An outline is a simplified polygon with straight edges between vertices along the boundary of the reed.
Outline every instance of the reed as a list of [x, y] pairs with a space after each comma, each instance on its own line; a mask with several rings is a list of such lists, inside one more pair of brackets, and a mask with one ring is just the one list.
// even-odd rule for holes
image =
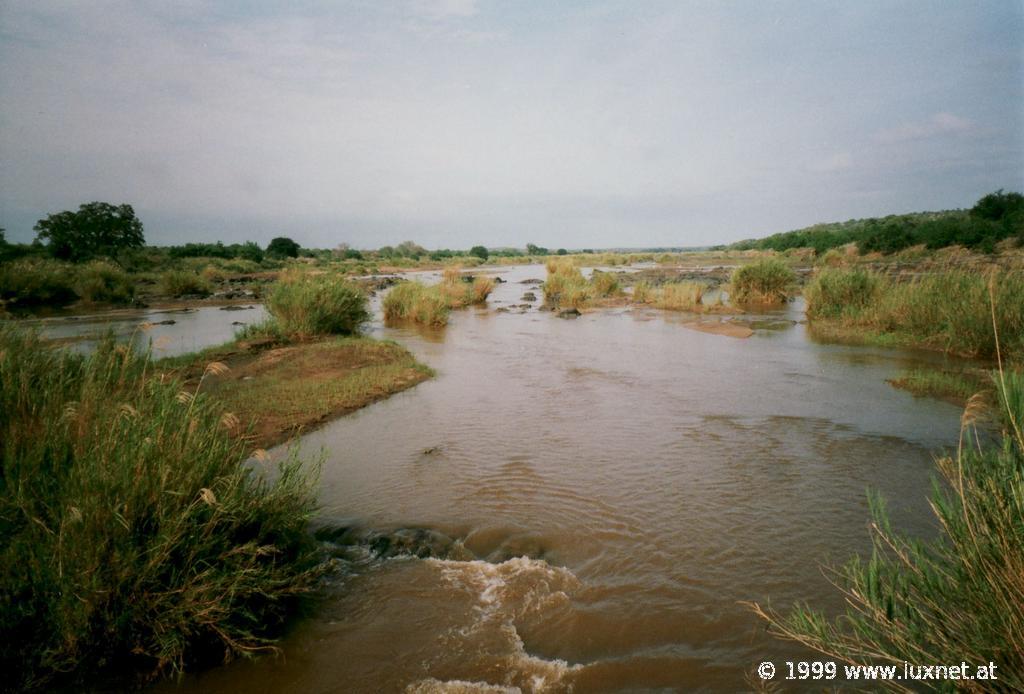
[[590, 283], [593, 288], [594, 295], [601, 298], [612, 297], [621, 295], [622, 291], [617, 276], [613, 273], [594, 270], [592, 274]]
[[796, 276], [792, 269], [782, 261], [775, 258], [767, 257], [759, 260], [754, 263], [736, 268], [731, 277], [731, 299], [737, 303], [781, 303], [788, 300], [790, 290], [796, 281]]
[[632, 300], [636, 303], [641, 303], [641, 304], [653, 302], [656, 294], [650, 283], [646, 281], [640, 281], [633, 287], [632, 296]]
[[427, 325], [440, 326], [447, 324], [450, 308], [439, 286], [428, 286], [418, 282], [410, 281], [401, 283], [392, 288], [383, 299], [383, 309], [385, 318], [389, 320], [409, 320]]
[[[998, 664], [998, 690], [1024, 691], [1024, 495], [1024, 373], [1007, 371], [993, 375], [998, 400], [995, 414], [1002, 428], [1002, 445], [984, 447], [971, 425], [980, 412], [972, 399], [964, 413], [961, 443], [955, 456], [941, 457], [936, 463], [944, 484], [934, 484], [930, 502], [943, 534], [937, 539], [923, 543], [894, 532], [880, 497], [871, 497], [873, 552], [869, 559], [855, 558], [834, 572], [834, 582], [845, 595], [849, 608], [835, 621], [805, 605], [797, 605], [786, 616], [753, 603], [752, 609], [765, 620], [776, 635], [800, 643], [831, 658], [853, 664], [934, 664], [941, 663]], [[906, 689], [897, 681], [885, 682], [891, 689]]]
[[[311, 593], [324, 566], [307, 526], [315, 509], [314, 471], [288, 455], [271, 481], [244, 462], [251, 452], [244, 440], [229, 434], [239, 420], [199, 393], [184, 390], [180, 383], [156, 376], [148, 358], [108, 338], [88, 358], [49, 347], [35, 335], [7, 326], [0, 327], [0, 580], [0, 658], [7, 688], [39, 688], [64, 681], [72, 685], [100, 672], [135, 672], [144, 677], [180, 671], [188, 667], [270, 648], [301, 598]], [[223, 370], [222, 364], [209, 364], [208, 375]]]
[[113, 264], [103, 261], [94, 261], [80, 267], [77, 271], [74, 283], [74, 289], [76, 293], [83, 301], [96, 303], [100, 302], [119, 303], [126, 303], [131, 301], [135, 294], [135, 285], [133, 279], [125, 272]]
[[366, 296], [360, 288], [337, 275], [293, 272], [283, 274], [270, 290], [266, 300], [266, 307], [283, 332], [294, 337], [307, 337], [329, 334], [353, 334], [358, 332], [360, 325], [369, 319]]
[[684, 311], [697, 311], [701, 310], [705, 285], [695, 282], [682, 281], [675, 283], [667, 283], [658, 288], [653, 302], [656, 307], [669, 310]]
[[842, 269], [830, 267], [825, 267], [818, 270], [805, 288], [804, 293], [807, 303], [807, 313], [809, 318], [835, 318], [858, 315], [868, 306], [877, 302], [887, 283], [884, 277], [869, 270], [857, 269]]

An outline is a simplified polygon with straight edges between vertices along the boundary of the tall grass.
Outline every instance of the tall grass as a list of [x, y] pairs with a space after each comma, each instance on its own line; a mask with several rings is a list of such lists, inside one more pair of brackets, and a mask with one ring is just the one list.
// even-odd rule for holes
[[418, 282], [411, 281], [401, 283], [392, 288], [383, 299], [383, 309], [385, 318], [391, 320], [409, 320], [427, 325], [440, 326], [447, 324], [450, 308], [438, 286], [428, 286]]
[[60, 679], [79, 681], [98, 672], [170, 673], [189, 666], [268, 648], [300, 598], [311, 590], [321, 570], [320, 558], [307, 528], [315, 506], [312, 477], [293, 455], [282, 462], [273, 483], [246, 465], [247, 444], [227, 431], [239, 422], [203, 396], [186, 393], [179, 383], [159, 378], [146, 358], [108, 338], [88, 358], [50, 348], [36, 336], [8, 326], [0, 328], [0, 662], [7, 688], [41, 687]]
[[[970, 423], [977, 412], [970, 402], [964, 414], [965, 425], [957, 455], [936, 461], [943, 483], [932, 486], [931, 503], [943, 532], [938, 539], [924, 543], [901, 536], [892, 529], [882, 501], [872, 499], [874, 551], [869, 559], [855, 558], [837, 571], [834, 580], [850, 607], [835, 622], [806, 606], [796, 606], [787, 616], [752, 605], [777, 635], [803, 644], [827, 656], [853, 664], [980, 664], [997, 663], [999, 681], [985, 684], [1006, 691], [1024, 691], [1024, 449], [1024, 373], [1007, 371], [994, 376], [1003, 435], [1001, 445], [984, 448], [970, 437]], [[900, 682], [888, 682], [890, 688], [901, 689]]]
[[[954, 269], [936, 271], [907, 282], [893, 282], [861, 270], [828, 269], [818, 272], [805, 289], [808, 314], [811, 318], [836, 319], [845, 325], [862, 326], [880, 332], [904, 335], [921, 344], [953, 352], [983, 357], [995, 357], [996, 342], [993, 321], [1003, 341], [1004, 353], [1014, 359], [1024, 357], [1024, 271], [995, 269], [987, 272], [972, 272]], [[990, 290], [995, 307], [990, 302]]]
[[103, 261], [94, 261], [77, 269], [74, 285], [75, 291], [83, 301], [90, 302], [126, 303], [131, 301], [135, 294], [135, 284], [131, 276], [113, 264]]
[[293, 272], [284, 274], [271, 288], [266, 299], [266, 308], [285, 334], [300, 338], [330, 334], [352, 334], [358, 331], [361, 324], [369, 319], [366, 296], [360, 288], [336, 275]]
[[545, 303], [554, 306], [582, 308], [594, 298], [595, 291], [591, 283], [586, 280], [571, 258], [551, 259], [547, 261], [546, 266], [548, 273], [547, 279], [542, 286], [545, 298]]
[[159, 280], [159, 289], [163, 294], [175, 297], [189, 295], [196, 295], [207, 296], [212, 290], [209, 281], [197, 273], [184, 270], [172, 270], [161, 273]]
[[74, 266], [67, 263], [46, 259], [20, 259], [15, 261], [0, 263], [0, 302], [14, 308], [47, 305], [63, 305], [71, 302], [77, 297], [74, 288], [75, 273]]
[[654, 305], [659, 308], [670, 310], [685, 311], [696, 311], [701, 309], [705, 285], [695, 282], [682, 281], [675, 283], [667, 283], [658, 288], [654, 300]]
[[754, 263], [736, 268], [731, 276], [731, 299], [737, 303], [781, 303], [788, 299], [790, 290], [796, 281], [796, 275], [790, 267], [780, 260], [771, 257], [761, 259]]
[[591, 277], [590, 283], [593, 288], [594, 295], [598, 297], [611, 297], [621, 295], [622, 291], [617, 276], [613, 273], [594, 270]]

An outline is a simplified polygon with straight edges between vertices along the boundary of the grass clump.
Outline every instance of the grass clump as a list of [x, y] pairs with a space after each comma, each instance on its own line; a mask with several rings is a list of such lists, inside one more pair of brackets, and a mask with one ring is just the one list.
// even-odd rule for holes
[[[307, 528], [316, 504], [311, 473], [292, 455], [282, 462], [273, 483], [244, 463], [251, 450], [244, 440], [228, 434], [239, 422], [203, 394], [186, 393], [178, 382], [156, 376], [148, 359], [108, 339], [87, 357], [48, 347], [35, 334], [0, 326], [0, 634], [0, 665], [14, 690], [85, 681], [96, 674], [133, 672], [152, 676], [269, 648], [301, 597], [309, 594], [322, 570], [320, 555]], [[210, 364], [207, 373], [220, 371], [220, 365]]]
[[0, 302], [12, 308], [52, 305], [61, 306], [75, 301], [74, 279], [75, 275], [73, 265], [49, 259], [20, 259], [10, 262], [0, 263]]
[[696, 282], [681, 282], [664, 284], [657, 290], [654, 302], [655, 307], [669, 310], [684, 311], [697, 311], [701, 309], [705, 286]]
[[980, 272], [953, 269], [939, 270], [906, 282], [892, 282], [859, 270], [830, 269], [819, 272], [806, 289], [808, 317], [848, 328], [866, 328], [877, 333], [901, 337], [903, 342], [979, 357], [994, 357], [996, 350], [996, 330], [1003, 339], [1003, 353], [1016, 361], [1024, 357], [1024, 271], [996, 269]]
[[884, 277], [868, 270], [858, 269], [842, 269], [825, 267], [818, 270], [805, 288], [804, 293], [807, 303], [807, 315], [812, 318], [818, 317], [835, 318], [847, 315], [857, 315], [870, 305], [876, 302], [885, 283]]
[[889, 381], [893, 386], [910, 392], [914, 395], [936, 397], [951, 400], [962, 404], [967, 402], [972, 396], [982, 390], [985, 384], [979, 382], [977, 378], [965, 373], [952, 372], [922, 368], [906, 371], [898, 377]]
[[594, 296], [594, 289], [591, 283], [585, 279], [579, 269], [570, 258], [564, 259], [550, 259], [546, 264], [548, 275], [542, 287], [545, 298], [545, 303], [551, 306], [581, 308], [587, 305]]
[[484, 304], [495, 286], [494, 278], [480, 275], [471, 278], [462, 274], [458, 267], [448, 267], [443, 271], [441, 283], [436, 286], [442, 298], [449, 308], [460, 308], [470, 305]]
[[874, 552], [869, 559], [855, 558], [837, 571], [834, 580], [850, 606], [836, 622], [806, 606], [797, 605], [787, 616], [752, 605], [778, 636], [799, 642], [832, 658], [853, 664], [934, 664], [941, 663], [998, 664], [998, 689], [1009, 691], [1024, 691], [1024, 521], [1024, 373], [1005, 372], [994, 375], [1002, 434], [1002, 444], [986, 448], [971, 439], [970, 424], [978, 410], [970, 404], [964, 414], [965, 425], [957, 455], [936, 461], [944, 484], [934, 484], [930, 501], [943, 532], [939, 538], [925, 543], [898, 535], [892, 528], [881, 499], [872, 498]]
[[125, 272], [113, 264], [103, 261], [93, 261], [78, 269], [74, 284], [75, 291], [83, 301], [94, 303], [104, 302], [113, 303], [126, 303], [131, 302], [135, 294], [135, 284], [131, 277]]
[[409, 320], [427, 325], [442, 326], [447, 323], [450, 310], [450, 306], [441, 292], [440, 286], [428, 286], [418, 282], [411, 281], [401, 283], [392, 288], [383, 299], [383, 311], [386, 320]]
[[792, 269], [782, 261], [775, 258], [764, 258], [754, 263], [737, 268], [733, 273], [731, 279], [731, 298], [738, 303], [781, 303], [788, 300], [790, 289], [796, 281], [796, 276]]
[[326, 274], [318, 275], [306, 273], [286, 273], [272, 286], [266, 298], [267, 309], [284, 333], [301, 338], [330, 334], [352, 334], [358, 331], [360, 325], [370, 318], [367, 308], [367, 297], [360, 288], [340, 277]]
[[632, 296], [632, 300], [636, 303], [651, 303], [655, 296], [655, 291], [651, 284], [645, 280], [639, 282], [633, 287]]
[[590, 282], [593, 288], [594, 295], [601, 298], [619, 296], [622, 292], [617, 275], [609, 272], [602, 272], [595, 269], [592, 274]]
[[162, 293], [168, 296], [177, 297], [188, 295], [208, 296], [212, 291], [210, 283], [203, 277], [197, 273], [184, 270], [167, 270], [160, 275], [159, 282], [159, 288]]

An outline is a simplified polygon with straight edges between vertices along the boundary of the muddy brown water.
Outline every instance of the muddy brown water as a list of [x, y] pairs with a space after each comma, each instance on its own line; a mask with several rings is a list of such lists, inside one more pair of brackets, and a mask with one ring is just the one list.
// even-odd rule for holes
[[888, 385], [884, 380], [930, 356], [910, 352], [815, 343], [800, 323], [800, 305], [756, 320], [752, 338], [738, 339], [685, 328], [688, 317], [651, 310], [610, 309], [567, 321], [535, 309], [498, 314], [496, 307], [521, 305], [524, 278], [543, 277], [543, 267], [506, 268], [488, 308], [454, 312], [447, 328], [434, 331], [374, 324], [371, 333], [401, 342], [437, 371], [437, 378], [308, 434], [301, 445], [309, 457], [323, 450], [321, 524], [383, 533], [416, 532], [450, 540], [434, 557], [381, 553], [367, 544], [347, 547], [319, 607], [283, 641], [283, 656], [242, 661], [157, 687], [162, 692], [570, 691], [733, 691], [750, 689], [746, 678], [761, 661], [814, 659], [813, 654], [770, 637], [740, 601], [761, 601], [781, 608], [801, 599], [834, 613], [842, 604], [820, 568], [869, 549], [866, 489], [879, 490], [889, 502], [896, 527], [923, 537], [936, 532], [926, 502], [934, 452], [956, 443], [959, 409], [944, 402], [915, 398]]

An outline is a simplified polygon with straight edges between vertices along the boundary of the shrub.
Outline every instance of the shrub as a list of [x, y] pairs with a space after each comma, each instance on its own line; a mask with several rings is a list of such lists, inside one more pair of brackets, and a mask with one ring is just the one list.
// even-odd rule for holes
[[81, 679], [95, 671], [159, 673], [269, 647], [299, 598], [311, 591], [323, 565], [307, 526], [315, 507], [313, 480], [293, 455], [286, 458], [272, 483], [244, 463], [249, 454], [246, 444], [225, 429], [238, 423], [202, 395], [183, 392], [182, 384], [156, 377], [147, 359], [108, 338], [87, 358], [49, 347], [36, 336], [10, 327], [0, 327], [0, 614], [0, 666], [13, 689], [44, 687], [58, 677]]
[[705, 287], [700, 283], [683, 281], [683, 282], [663, 284], [658, 290], [654, 302], [656, 307], [669, 310], [688, 311], [699, 310], [702, 304], [702, 300]]
[[632, 298], [635, 303], [648, 303], [652, 301], [654, 297], [654, 290], [648, 281], [640, 281], [633, 287]]
[[101, 261], [95, 261], [78, 269], [76, 275], [74, 286], [75, 291], [83, 301], [91, 302], [128, 303], [134, 298], [135, 290], [134, 282], [129, 275], [119, 268], [107, 262]]
[[21, 259], [11, 262], [0, 264], [0, 300], [13, 307], [49, 305], [60, 306], [72, 302], [76, 296], [73, 285], [74, 273], [73, 266], [62, 262], [46, 259]]
[[[780, 637], [794, 640], [835, 659], [854, 664], [874, 664], [997, 663], [998, 689], [1024, 690], [1024, 566], [1024, 396], [1024, 374], [1009, 372], [995, 376], [1003, 431], [1002, 445], [983, 449], [979, 443], [969, 441], [958, 450], [956, 458], [944, 457], [936, 462], [945, 484], [932, 486], [931, 506], [944, 533], [937, 539], [923, 543], [894, 533], [881, 500], [872, 499], [874, 551], [868, 560], [856, 558], [837, 571], [835, 582], [850, 604], [844, 615], [834, 622], [805, 606], [796, 606], [787, 617], [752, 605]], [[965, 422], [971, 418], [971, 407], [965, 413]]]
[[450, 310], [449, 304], [442, 295], [439, 286], [427, 286], [417, 282], [404, 282], [392, 288], [383, 299], [384, 318], [392, 320], [410, 320], [428, 325], [440, 326], [446, 324]]
[[774, 258], [764, 258], [752, 264], [739, 267], [733, 273], [731, 279], [731, 298], [738, 303], [778, 303], [787, 301], [789, 289], [796, 281], [795, 273], [783, 262]]
[[807, 303], [807, 315], [812, 318], [819, 317], [836, 318], [841, 316], [858, 314], [866, 307], [876, 301], [884, 284], [884, 278], [876, 273], [867, 270], [857, 269], [846, 270], [826, 267], [818, 270], [804, 289], [804, 293]]
[[493, 290], [495, 283], [493, 278], [485, 276], [476, 276], [471, 285], [471, 299], [470, 303], [475, 304], [480, 304], [485, 303], [488, 297]]
[[592, 275], [591, 280], [595, 296], [600, 297], [607, 297], [616, 296], [622, 293], [617, 276], [609, 272], [602, 272], [595, 270]]
[[266, 300], [267, 309], [285, 333], [300, 337], [330, 334], [351, 334], [357, 332], [361, 324], [369, 319], [366, 296], [360, 288], [338, 276], [301, 273], [288, 273], [272, 286]]
[[161, 274], [159, 282], [160, 291], [169, 296], [199, 295], [205, 296], [211, 293], [211, 287], [205, 279], [196, 273], [182, 270], [167, 270]]
[[542, 287], [545, 297], [545, 303], [554, 306], [568, 306], [579, 308], [585, 305], [593, 296], [593, 287], [582, 275], [580, 271], [570, 258], [548, 260], [546, 264], [548, 276]]

